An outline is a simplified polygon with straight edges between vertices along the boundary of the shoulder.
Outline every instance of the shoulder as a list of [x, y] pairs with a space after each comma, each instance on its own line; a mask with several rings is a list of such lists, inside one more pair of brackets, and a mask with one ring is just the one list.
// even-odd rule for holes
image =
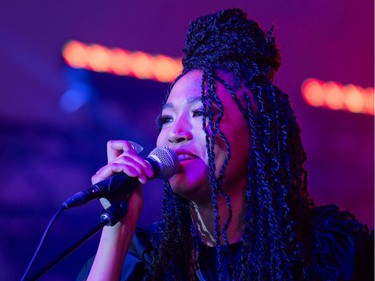
[[129, 248], [128, 253], [129, 253], [142, 260], [149, 261], [152, 248], [151, 241], [151, 237], [150, 239], [152, 228], [146, 228], [139, 226], [138, 226], [132, 240], [132, 242]]
[[315, 273], [319, 275], [322, 280], [373, 280], [373, 231], [371, 235], [367, 226], [362, 224], [350, 213], [346, 211], [342, 211], [335, 205], [328, 205], [315, 208], [312, 228], [313, 242], [311, 259]]
[[[146, 273], [147, 268], [151, 261], [151, 255], [152, 247], [151, 243], [150, 234], [152, 231], [152, 227], [146, 228], [138, 226], [132, 240], [131, 244], [129, 248], [124, 262], [122, 268], [121, 277], [120, 281], [142, 280]], [[94, 260], [95, 256], [87, 261], [77, 276], [76, 281], [85, 280], [89, 273]]]
[[142, 280], [146, 273], [147, 268], [151, 261], [151, 250], [152, 248], [150, 240], [150, 229], [138, 226], [136, 230], [134, 235], [123, 265], [121, 275], [121, 280], [127, 281], [136, 280]]

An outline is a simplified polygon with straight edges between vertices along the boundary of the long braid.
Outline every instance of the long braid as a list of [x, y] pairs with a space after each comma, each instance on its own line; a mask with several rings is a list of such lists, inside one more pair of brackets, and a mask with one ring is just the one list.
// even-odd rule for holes
[[[277, 193], [283, 188], [280, 185], [280, 179], [276, 171], [280, 170], [280, 166], [278, 157], [280, 148], [277, 139], [278, 134], [275, 130], [276, 126], [275, 117], [277, 116], [271, 102], [269, 100], [270, 97], [266, 94], [271, 91], [266, 91], [265, 87], [260, 86], [259, 82], [251, 90], [258, 104], [257, 113], [259, 121], [261, 127], [256, 132], [258, 140], [261, 140], [262, 145], [257, 144], [259, 152], [261, 152], [262, 158], [257, 161], [258, 174], [262, 175], [261, 178], [261, 183], [258, 189], [257, 196], [261, 204], [260, 208], [267, 210], [264, 215], [259, 215], [259, 220], [263, 219], [263, 222], [257, 222], [260, 224], [264, 224], [268, 231], [264, 234], [268, 238], [263, 241], [259, 242], [265, 244], [264, 249], [269, 252], [263, 255], [272, 259], [266, 260], [262, 263], [268, 263], [271, 269], [277, 268], [282, 269], [283, 267], [282, 260], [286, 265], [288, 261], [283, 255], [282, 249], [284, 245], [282, 235], [280, 232], [283, 228], [282, 222], [283, 218], [276, 214], [283, 214], [278, 202], [283, 201]], [[269, 276], [269, 280], [276, 280], [281, 277], [286, 281], [289, 276], [280, 276], [280, 271], [276, 273], [271, 270], [268, 272]]]
[[[226, 200], [227, 206], [229, 211], [229, 215], [222, 231], [223, 238], [225, 246], [229, 244], [226, 233], [232, 218], [232, 212], [230, 200], [230, 197], [223, 191], [222, 186], [224, 180], [224, 172], [230, 160], [230, 148], [228, 140], [221, 131], [219, 125], [223, 115], [223, 105], [216, 93], [216, 81], [215, 76], [212, 70], [204, 70], [202, 85], [202, 99], [204, 110], [208, 114], [202, 120], [206, 138], [207, 149], [209, 160], [209, 181], [212, 192], [211, 199], [214, 210], [214, 215], [215, 233], [219, 280], [224, 280], [222, 262], [223, 255], [226, 255], [222, 251], [222, 247], [220, 237], [221, 234], [219, 220], [220, 220], [217, 196], [222, 195]], [[219, 171], [219, 175], [217, 177], [215, 173], [216, 170], [214, 148], [215, 142], [217, 137], [224, 141], [227, 149], [227, 157]], [[214, 106], [218, 107], [218, 114], [216, 117], [212, 109]], [[230, 270], [233, 271], [233, 270], [230, 263]]]
[[[232, 219], [232, 209], [230, 196], [222, 189], [225, 180], [224, 175], [225, 170], [228, 165], [231, 158], [231, 151], [229, 141], [223, 133], [220, 128], [220, 122], [223, 117], [224, 113], [223, 106], [221, 101], [217, 95], [216, 91], [210, 91], [210, 97], [212, 97], [212, 102], [209, 102], [209, 106], [214, 104], [218, 108], [216, 117], [210, 113], [208, 117], [210, 124], [213, 124], [214, 128], [213, 132], [210, 136], [212, 139], [219, 138], [225, 145], [227, 156], [224, 162], [220, 168], [218, 175], [214, 179], [217, 183], [217, 191], [213, 189], [213, 192], [216, 192], [225, 198], [228, 211], [228, 217], [226, 221], [222, 230], [222, 234], [224, 242], [224, 245], [230, 245], [227, 236], [227, 231], [229, 227], [230, 223]], [[213, 71], [210, 76], [211, 78], [209, 81], [210, 85], [212, 84], [215, 86], [208, 88], [213, 90], [216, 89], [216, 81], [222, 81]], [[234, 272], [234, 261], [227, 260], [228, 265], [229, 275], [232, 275]], [[221, 253], [221, 245], [220, 241], [217, 241], [218, 258], [223, 257], [229, 253]], [[215, 216], [215, 222], [217, 226], [219, 226], [218, 217]], [[213, 204], [217, 204], [217, 196], [215, 199], [213, 195]], [[208, 112], [213, 112], [212, 108], [207, 108]], [[221, 265], [221, 260], [217, 260], [220, 267]], [[215, 170], [212, 170], [212, 174], [214, 174]], [[212, 121], [211, 117], [216, 118]]]
[[[214, 118], [212, 110], [210, 111], [207, 109], [212, 107], [213, 101], [214, 103], [212, 94], [216, 92], [216, 85], [212, 82], [212, 77], [208, 71], [203, 71], [202, 88], [202, 100], [204, 111], [208, 113], [202, 121], [202, 125], [206, 136], [206, 143], [207, 151], [209, 162], [209, 182], [212, 192], [211, 199], [214, 211], [214, 225], [215, 237], [217, 246], [218, 275], [221, 281], [222, 275], [221, 257], [220, 236], [220, 228], [219, 221], [220, 219], [217, 201], [218, 189], [218, 182], [215, 176], [216, 167], [214, 159], [214, 152], [215, 138], [211, 136], [215, 135], [217, 130], [216, 125], [213, 121]], [[206, 88], [208, 89], [206, 92]]]
[[[251, 143], [250, 158], [248, 165], [248, 183], [245, 195], [245, 200], [247, 203], [243, 221], [244, 225], [244, 232], [242, 238], [242, 245], [238, 271], [236, 275], [236, 280], [257, 280], [256, 271], [259, 269], [255, 266], [257, 259], [256, 253], [257, 251], [257, 245], [253, 242], [257, 240], [257, 232], [254, 226], [258, 217], [258, 199], [256, 196], [256, 188], [259, 184], [259, 180], [256, 171], [255, 166], [257, 162], [256, 159], [257, 152], [256, 150], [258, 145], [257, 133], [256, 116], [253, 110], [253, 105], [252, 100], [249, 96], [245, 96], [246, 102], [246, 107], [249, 114], [248, 125], [250, 133], [249, 138], [249, 142]], [[255, 265], [253, 266], [249, 267], [249, 264]]]

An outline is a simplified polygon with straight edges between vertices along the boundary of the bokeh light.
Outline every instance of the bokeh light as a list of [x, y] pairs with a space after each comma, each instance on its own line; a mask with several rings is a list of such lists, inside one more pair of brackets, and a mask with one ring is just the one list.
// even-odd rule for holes
[[355, 113], [360, 113], [374, 115], [374, 88], [370, 88], [364, 89], [358, 86], [351, 84], [345, 86], [339, 83], [331, 81], [327, 82], [323, 82], [314, 78], [309, 78], [304, 81], [301, 88], [303, 97], [309, 105], [317, 107], [324, 107], [335, 110], [346, 110]]
[[62, 51], [63, 58], [68, 65], [74, 68], [88, 69], [97, 72], [102, 72], [111, 73], [117, 75], [132, 76], [139, 79], [146, 79], [155, 80], [161, 82], [172, 82], [181, 72], [182, 68], [181, 59], [169, 57], [164, 55], [152, 55], [139, 51], [132, 52], [121, 48], [109, 48], [96, 44], [85, 44], [81, 42], [72, 40], [65, 45]]

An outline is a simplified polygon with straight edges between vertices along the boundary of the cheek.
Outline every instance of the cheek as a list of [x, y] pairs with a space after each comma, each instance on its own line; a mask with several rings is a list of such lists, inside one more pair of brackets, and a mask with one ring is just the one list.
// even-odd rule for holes
[[[230, 145], [231, 155], [229, 166], [229, 170], [237, 170], [240, 172], [240, 170], [247, 170], [247, 165], [250, 146], [249, 141], [248, 129], [245, 122], [241, 123], [237, 122], [238, 128], [231, 128], [227, 126], [223, 127], [222, 131], [227, 138]], [[221, 165], [223, 164], [227, 156], [227, 150], [225, 142], [222, 140], [217, 140], [217, 163]]]
[[216, 174], [217, 176], [227, 157], [227, 150], [225, 142], [220, 138], [216, 138], [215, 141], [215, 145], [214, 150], [215, 156]]
[[249, 137], [245, 128], [242, 132], [238, 132], [238, 133], [236, 138], [232, 140], [231, 147], [232, 158], [231, 165], [236, 169], [243, 172], [247, 171], [247, 166], [249, 155], [250, 146], [249, 141]]
[[165, 131], [162, 130], [157, 137], [156, 144], [157, 147], [164, 146], [166, 145], [166, 135]]
[[205, 203], [210, 202], [211, 196], [211, 189], [209, 186], [209, 182], [208, 177], [209, 171], [207, 165], [202, 159], [198, 159], [189, 165], [180, 166], [180, 168], [176, 175], [173, 176], [169, 181], [173, 191], [186, 199], [191, 200], [197, 203], [200, 202]]

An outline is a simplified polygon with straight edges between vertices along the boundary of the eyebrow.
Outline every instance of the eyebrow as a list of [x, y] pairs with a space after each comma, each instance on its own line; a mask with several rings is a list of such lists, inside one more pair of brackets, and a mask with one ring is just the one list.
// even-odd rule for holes
[[[187, 99], [187, 103], [190, 104], [198, 102], [202, 102], [202, 100], [201, 96], [197, 96], [195, 97], [190, 97]], [[174, 108], [173, 103], [167, 103], [163, 105], [162, 110], [169, 108]]]

